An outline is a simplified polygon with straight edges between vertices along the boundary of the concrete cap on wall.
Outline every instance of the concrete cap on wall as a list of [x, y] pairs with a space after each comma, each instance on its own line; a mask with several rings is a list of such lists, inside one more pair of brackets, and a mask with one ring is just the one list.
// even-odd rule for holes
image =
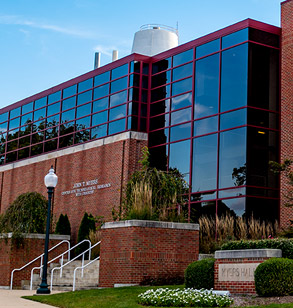
[[[23, 238], [30, 239], [45, 239], [46, 234], [29, 233], [25, 233], [27, 234], [22, 234], [23, 236]], [[54, 234], [50, 234], [49, 237], [50, 240], [70, 240], [70, 235], [64, 235]], [[0, 235], [0, 238], [12, 238], [13, 233], [8, 233], [6, 234]]]
[[242, 250], [226, 250], [216, 251], [215, 254], [215, 259], [226, 259], [245, 258], [267, 258], [278, 257], [282, 257], [282, 251], [279, 249], [246, 249]]

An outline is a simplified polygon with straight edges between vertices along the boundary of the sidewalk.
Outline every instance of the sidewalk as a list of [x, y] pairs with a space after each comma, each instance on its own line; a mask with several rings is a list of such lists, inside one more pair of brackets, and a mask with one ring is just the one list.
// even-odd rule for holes
[[[25, 307], [36, 308], [52, 308], [53, 306], [48, 305], [29, 300], [23, 299], [20, 297], [24, 296], [28, 296], [36, 294], [36, 291], [24, 290], [6, 290], [0, 289], [0, 308], [21, 308]], [[53, 294], [55, 293], [59, 293], [58, 290], [57, 292], [53, 292]]]

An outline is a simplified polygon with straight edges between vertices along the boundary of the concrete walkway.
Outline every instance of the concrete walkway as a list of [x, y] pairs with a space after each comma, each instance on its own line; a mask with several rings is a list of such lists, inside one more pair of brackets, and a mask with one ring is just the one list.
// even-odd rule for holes
[[[52, 308], [53, 306], [48, 305], [29, 300], [20, 298], [23, 296], [28, 296], [33, 295], [37, 292], [36, 291], [24, 290], [6, 290], [0, 289], [0, 308], [22, 308], [26, 307], [35, 308]], [[61, 293], [57, 291], [52, 293]]]

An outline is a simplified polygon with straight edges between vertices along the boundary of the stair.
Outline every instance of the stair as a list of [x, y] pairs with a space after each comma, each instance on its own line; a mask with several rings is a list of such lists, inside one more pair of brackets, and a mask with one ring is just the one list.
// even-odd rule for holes
[[[75, 290], [90, 289], [97, 288], [99, 280], [99, 260], [96, 260], [91, 264], [83, 270], [84, 273], [82, 278], [82, 269], [78, 269], [76, 273]], [[62, 269], [62, 277], [60, 277], [60, 270], [54, 270], [53, 283], [53, 290], [66, 291], [72, 291], [73, 285], [73, 280], [74, 268], [82, 266], [82, 261], [76, 259]], [[48, 269], [47, 282], [50, 287], [51, 279], [51, 272], [54, 267], [58, 267], [61, 265], [58, 263], [51, 263]], [[33, 289], [37, 289], [41, 282], [40, 274], [33, 274]], [[30, 281], [26, 280], [22, 280], [22, 289], [30, 289]], [[88, 263], [90, 261], [84, 261], [84, 265]], [[68, 261], [64, 260], [64, 264]]]

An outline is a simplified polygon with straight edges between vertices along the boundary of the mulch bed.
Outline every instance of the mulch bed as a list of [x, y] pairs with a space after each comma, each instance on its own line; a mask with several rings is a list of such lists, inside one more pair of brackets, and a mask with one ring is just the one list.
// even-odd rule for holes
[[232, 307], [245, 306], [257, 306], [262, 305], [277, 304], [288, 303], [292, 303], [292, 308], [293, 306], [293, 296], [273, 297], [269, 297], [249, 296], [238, 296], [232, 295], [231, 297], [233, 298], [234, 302], [234, 304], [230, 306]]

